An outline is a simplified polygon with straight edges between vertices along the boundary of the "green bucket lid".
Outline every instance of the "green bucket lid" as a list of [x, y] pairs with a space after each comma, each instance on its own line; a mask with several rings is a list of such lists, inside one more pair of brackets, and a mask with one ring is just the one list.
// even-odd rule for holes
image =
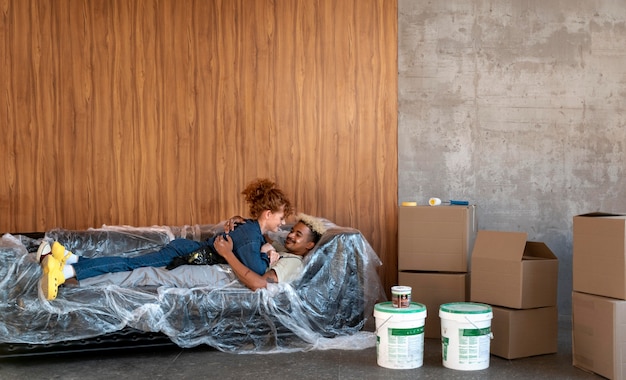
[[453, 303], [449, 303], [440, 305], [440, 311], [456, 314], [480, 314], [491, 313], [492, 309], [490, 305], [480, 303], [464, 302], [457, 302]]
[[422, 312], [426, 311], [426, 306], [420, 303], [414, 302], [410, 303], [409, 307], [403, 308], [394, 307], [392, 301], [389, 301], [376, 304], [374, 310], [380, 312], [402, 314], [415, 313]]

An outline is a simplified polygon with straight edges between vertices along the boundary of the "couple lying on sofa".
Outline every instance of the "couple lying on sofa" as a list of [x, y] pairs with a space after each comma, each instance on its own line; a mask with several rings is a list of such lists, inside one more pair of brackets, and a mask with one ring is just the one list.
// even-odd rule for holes
[[[283, 245], [279, 242], [274, 242], [267, 236], [267, 232], [277, 232], [284, 223], [285, 217], [292, 213], [289, 201], [273, 182], [266, 180], [257, 180], [249, 185], [243, 192], [250, 207], [250, 213], [255, 218], [247, 221], [240, 217], [234, 217], [227, 221], [225, 232], [201, 242], [181, 238], [172, 240], [169, 244], [154, 252], [134, 257], [110, 256], [95, 258], [86, 258], [74, 254], [57, 241], [51, 243], [45, 239], [38, 248], [36, 257], [42, 267], [43, 273], [40, 284], [44, 297], [49, 300], [55, 299], [60, 285], [73, 278], [80, 281], [108, 273], [125, 272], [147, 267], [162, 267], [167, 265], [168, 270], [186, 264], [228, 264], [238, 279], [245, 285], [252, 290], [266, 287], [268, 282], [290, 281], [298, 276], [303, 268], [302, 260], [314, 247], [326, 230], [323, 221], [305, 214], [299, 214], [296, 219], [296, 223], [286, 237]], [[158, 283], [144, 282], [143, 285], [162, 285]]]
[[[357, 349], [371, 347], [375, 342], [374, 334], [364, 328], [372, 318], [374, 304], [386, 298], [377, 272], [382, 263], [363, 235], [354, 228], [338, 226], [327, 220], [302, 216], [296, 225], [283, 226], [285, 216], [291, 212], [291, 207], [275, 188], [268, 204], [251, 208], [250, 214], [258, 217], [238, 226], [225, 237], [225, 224], [185, 226], [161, 226], [145, 227], [109, 226], [81, 231], [54, 229], [46, 232], [43, 241], [59, 243], [48, 245], [28, 236], [5, 234], [0, 239], [0, 314], [0, 357], [52, 350], [84, 349], [91, 342], [107, 342], [120, 336], [128, 336], [135, 345], [135, 334], [142, 333], [142, 343], [151, 344], [150, 333], [163, 334], [180, 347], [211, 346], [225, 352], [289, 352], [316, 349]], [[111, 254], [127, 258], [148, 257], [180, 238], [193, 242], [194, 255], [176, 255], [194, 263], [215, 260], [222, 255], [230, 265], [182, 265], [171, 270], [164, 268], [173, 261], [171, 255], [157, 267], [150, 266], [78, 279], [80, 286], [72, 286], [63, 273], [68, 265], [74, 269], [66, 277], [79, 273], [79, 262], [99, 262], [106, 267]], [[299, 261], [286, 254], [276, 263], [270, 264], [273, 253], [265, 243], [263, 231], [273, 240], [290, 248], [297, 256], [306, 251]], [[48, 278], [66, 282], [61, 290], [48, 288]], [[324, 233], [312, 250], [310, 238], [315, 231]], [[41, 278], [49, 296], [57, 290], [58, 297], [49, 302], [44, 297]], [[273, 268], [260, 274], [253, 269], [260, 263]], [[296, 270], [282, 268], [293, 264], [297, 260]], [[75, 264], [73, 258], [69, 251], [80, 257]], [[298, 273], [290, 281], [288, 273]], [[295, 248], [301, 242], [306, 249]], [[214, 252], [206, 242], [213, 242]], [[45, 260], [45, 274], [41, 268]]]

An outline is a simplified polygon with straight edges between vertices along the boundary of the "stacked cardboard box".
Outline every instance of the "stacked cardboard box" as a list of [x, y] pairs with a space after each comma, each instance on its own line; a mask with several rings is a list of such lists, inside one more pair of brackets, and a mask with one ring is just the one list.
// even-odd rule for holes
[[451, 205], [443, 206], [401, 206], [399, 210], [398, 279], [399, 285], [412, 286], [412, 300], [426, 305], [428, 314], [425, 323], [425, 338], [441, 338], [439, 313], [440, 304], [467, 301], [469, 296], [469, 271], [470, 257], [476, 230], [475, 206]]
[[493, 309], [492, 329], [493, 337], [490, 348], [492, 354], [510, 359], [557, 352], [558, 334], [557, 288], [558, 284], [558, 259], [543, 242], [528, 242], [526, 233], [491, 231], [480, 230], [477, 234], [471, 261], [472, 272], [470, 301], [490, 304]]
[[593, 372], [610, 379], [626, 379], [626, 216], [599, 212], [575, 216], [573, 222], [573, 275], [572, 316], [573, 366]]

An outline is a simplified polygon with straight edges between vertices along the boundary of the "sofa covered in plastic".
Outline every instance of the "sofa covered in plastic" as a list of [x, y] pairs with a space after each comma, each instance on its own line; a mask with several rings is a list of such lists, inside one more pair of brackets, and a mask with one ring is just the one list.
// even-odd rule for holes
[[[81, 231], [57, 229], [46, 232], [44, 237], [38, 238], [20, 234], [4, 234], [0, 241], [0, 356], [7, 357], [76, 351], [100, 350], [170, 344], [188, 348], [205, 345], [226, 352], [245, 353], [299, 351], [318, 349], [359, 349], [375, 345], [375, 334], [364, 328], [371, 320], [375, 303], [386, 298], [377, 273], [381, 261], [359, 230], [334, 225], [328, 221], [328, 230], [305, 260], [305, 267], [301, 277], [290, 283], [268, 284], [268, 288], [251, 291], [238, 281], [227, 265], [203, 266], [186, 265], [171, 271], [160, 268], [104, 275], [74, 284], [68, 283], [60, 288], [58, 298], [46, 301], [39, 288], [41, 269], [36, 259], [36, 250], [42, 238], [59, 241], [76, 254], [92, 257], [104, 255], [138, 255], [155, 250], [177, 237], [201, 240], [223, 231], [222, 224], [175, 227], [145, 227], [109, 226]], [[273, 239], [285, 239], [286, 230], [273, 235]]]

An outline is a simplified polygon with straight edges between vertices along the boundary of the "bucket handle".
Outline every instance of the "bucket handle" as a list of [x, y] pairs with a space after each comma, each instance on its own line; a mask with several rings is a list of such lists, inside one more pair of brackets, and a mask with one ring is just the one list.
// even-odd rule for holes
[[[466, 319], [468, 323], [469, 323], [474, 327], [477, 329], [481, 329], [472, 322], [474, 321], [471, 321], [467, 316], [463, 317]], [[490, 339], [491, 339], [495, 338], [494, 337], [492, 332], [490, 330], [490, 335], [489, 333]]]
[[375, 333], [378, 334], [378, 330], [384, 326], [393, 316], [392, 314], [391, 316], [390, 316], [385, 320], [376, 328]]

